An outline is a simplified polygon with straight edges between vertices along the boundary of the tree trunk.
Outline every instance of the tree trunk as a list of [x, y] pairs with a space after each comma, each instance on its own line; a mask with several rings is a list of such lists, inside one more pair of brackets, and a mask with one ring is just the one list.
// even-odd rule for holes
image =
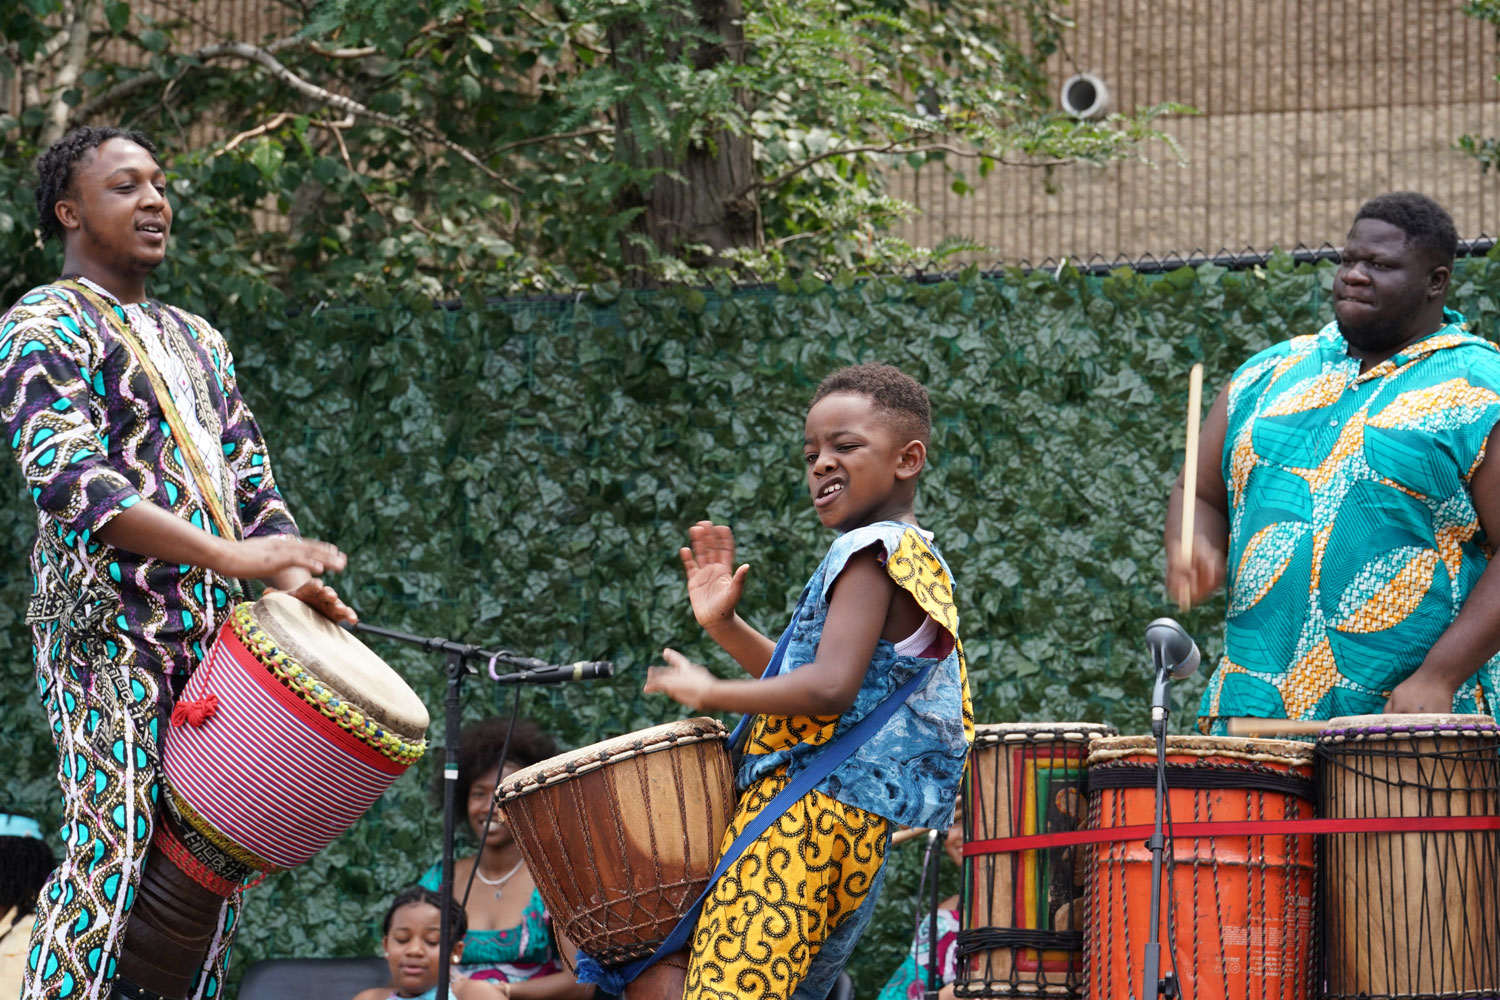
[[[622, 248], [628, 274], [636, 284], [646, 280], [651, 254], [678, 256], [696, 268], [721, 260], [719, 250], [760, 245], [759, 209], [753, 185], [757, 179], [751, 136], [717, 130], [705, 141], [693, 142], [681, 156], [664, 145], [639, 146], [632, 126], [641, 113], [631, 100], [616, 105], [616, 159], [636, 169], [657, 171], [648, 185], [625, 196], [621, 209], [640, 208], [644, 210], [622, 237]], [[722, 41], [700, 45], [693, 53], [694, 66], [704, 70], [728, 61], [744, 62], [743, 0], [692, 0], [692, 11], [699, 27]], [[640, 23], [628, 20], [610, 26], [611, 50], [637, 67], [644, 61]], [[737, 97], [748, 109], [748, 99], [743, 93]]]

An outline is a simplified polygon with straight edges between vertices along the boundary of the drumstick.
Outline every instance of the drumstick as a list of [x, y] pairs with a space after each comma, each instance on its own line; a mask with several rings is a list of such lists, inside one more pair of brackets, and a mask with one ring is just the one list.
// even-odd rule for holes
[[1226, 731], [1229, 736], [1250, 736], [1283, 734], [1290, 735], [1307, 735], [1319, 733], [1328, 727], [1327, 720], [1297, 720], [1241, 717], [1231, 717], [1226, 720]]
[[[1179, 546], [1180, 556], [1191, 570], [1192, 565], [1197, 468], [1203, 372], [1203, 365], [1195, 362], [1190, 371], [1189, 399], [1186, 424], [1185, 451], [1183, 474], [1183, 495], [1181, 511], [1181, 530]], [[1191, 582], [1177, 596], [1180, 610], [1186, 611], [1190, 603]]]
[[906, 842], [920, 838], [931, 831], [927, 828], [903, 828], [894, 833], [891, 838], [891, 846], [896, 846]]

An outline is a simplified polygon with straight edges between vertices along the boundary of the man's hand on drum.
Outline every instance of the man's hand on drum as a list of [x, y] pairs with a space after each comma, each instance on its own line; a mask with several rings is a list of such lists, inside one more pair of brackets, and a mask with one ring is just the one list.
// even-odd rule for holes
[[732, 620], [743, 591], [744, 582], [749, 570], [748, 563], [734, 567], [735, 547], [732, 529], [704, 520], [689, 528], [690, 547], [681, 547], [679, 554], [685, 570], [688, 595], [697, 621], [706, 630], [710, 632]]
[[[208, 564], [209, 568], [227, 577], [260, 579], [280, 589], [293, 589], [310, 578], [326, 572], [342, 570], [347, 562], [345, 555], [333, 544], [291, 535], [274, 535], [233, 541], [221, 539], [216, 557]], [[296, 578], [300, 570], [301, 580]]]
[[1446, 714], [1453, 711], [1453, 702], [1456, 686], [1433, 676], [1427, 670], [1419, 669], [1394, 688], [1383, 708], [1383, 713], [1423, 713]]
[[358, 617], [339, 597], [335, 589], [320, 580], [318, 574], [343, 569], [348, 559], [336, 546], [325, 542], [286, 535], [249, 538], [235, 542], [225, 542], [222, 556], [210, 568], [228, 577], [261, 579], [269, 589], [288, 592], [333, 621], [354, 623]]
[[685, 706], [695, 710], [703, 709], [708, 699], [710, 690], [716, 680], [715, 676], [704, 667], [692, 662], [675, 650], [668, 648], [662, 651], [667, 665], [649, 667], [647, 681], [643, 689], [645, 693], [663, 693]]

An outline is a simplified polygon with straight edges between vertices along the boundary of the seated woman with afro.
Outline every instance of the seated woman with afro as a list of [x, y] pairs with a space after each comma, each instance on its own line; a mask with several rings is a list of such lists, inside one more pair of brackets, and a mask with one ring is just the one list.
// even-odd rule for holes
[[[588, 1000], [595, 995], [593, 986], [579, 985], [561, 963], [560, 949], [572, 947], [553, 933], [550, 919], [510, 829], [497, 809], [491, 814], [490, 804], [498, 778], [559, 754], [558, 746], [529, 721], [519, 721], [511, 734], [508, 752], [502, 768], [500, 758], [506, 739], [509, 719], [489, 718], [465, 727], [460, 734], [455, 798], [479, 847], [478, 854], [455, 861], [454, 895], [462, 900], [472, 872], [472, 886], [465, 905], [468, 927], [458, 972], [476, 980], [497, 979], [509, 982], [509, 996], [515, 1000]], [[441, 864], [440, 860], [423, 874], [418, 884], [435, 891], [440, 886]]]

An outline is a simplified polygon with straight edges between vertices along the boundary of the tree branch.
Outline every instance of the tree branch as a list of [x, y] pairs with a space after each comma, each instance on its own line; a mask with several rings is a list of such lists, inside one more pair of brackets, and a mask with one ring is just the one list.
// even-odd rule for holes
[[1002, 165], [1041, 168], [1062, 166], [1071, 161], [1058, 159], [1041, 161], [1013, 160], [978, 149], [959, 147], [944, 143], [933, 143], [915, 146], [905, 146], [895, 142], [885, 145], [872, 145], [842, 148], [824, 152], [795, 165], [772, 178], [760, 180], [742, 189], [738, 194], [744, 195], [756, 190], [778, 187], [817, 163], [836, 157], [868, 153], [900, 156], [938, 152], [965, 158], [989, 158]]
[[[278, 45], [282, 48], [303, 44], [300, 39], [283, 39], [264, 47], [238, 42], [221, 42], [201, 48], [188, 55], [201, 63], [223, 58], [235, 58], [259, 64], [274, 77], [294, 90], [320, 103], [359, 117], [374, 121], [409, 136], [415, 136], [443, 146], [456, 154], [508, 191], [520, 195], [520, 189], [483, 163], [472, 151], [420, 125], [409, 123], [369, 107], [351, 98], [328, 90], [300, 77], [274, 57]], [[74, 122], [84, 119], [102, 108], [162, 80], [160, 75], [150, 72], [117, 85], [80, 106], [73, 115]]]
[[559, 140], [581, 137], [611, 131], [611, 126], [596, 126], [583, 128], [567, 132], [531, 137], [500, 145], [491, 149], [491, 155], [530, 145]]
[[[112, 86], [84, 102], [74, 109], [70, 119], [72, 124], [80, 124], [104, 110], [164, 80], [158, 72], [148, 70]], [[216, 43], [185, 53], [183, 58], [200, 62], [206, 62], [238, 54], [231, 50], [236, 47], [248, 49], [257, 48], [239, 43]], [[293, 36], [275, 40], [260, 50], [272, 54], [305, 44], [304, 40]]]
[[[237, 134], [220, 149], [218, 153], [228, 152], [246, 140], [257, 137], [278, 128], [293, 116], [293, 112], [280, 112], [261, 125], [249, 130]], [[336, 132], [340, 129], [351, 127], [355, 122], [354, 115], [349, 115], [336, 122], [309, 118], [308, 124]]]
[[329, 49], [316, 42], [309, 42], [308, 47], [310, 51], [326, 58], [343, 60], [364, 58], [375, 54], [378, 50], [375, 45], [353, 48]]
[[[50, 147], [66, 130], [69, 118], [69, 107], [64, 98], [77, 84], [88, 56], [90, 0], [75, 0], [64, 5], [65, 15], [69, 18], [61, 35], [66, 35], [65, 41], [56, 50], [63, 55], [62, 64], [54, 76], [52, 96], [47, 109], [47, 122], [40, 136], [40, 145]], [[47, 45], [50, 50], [59, 36], [55, 36]]]

